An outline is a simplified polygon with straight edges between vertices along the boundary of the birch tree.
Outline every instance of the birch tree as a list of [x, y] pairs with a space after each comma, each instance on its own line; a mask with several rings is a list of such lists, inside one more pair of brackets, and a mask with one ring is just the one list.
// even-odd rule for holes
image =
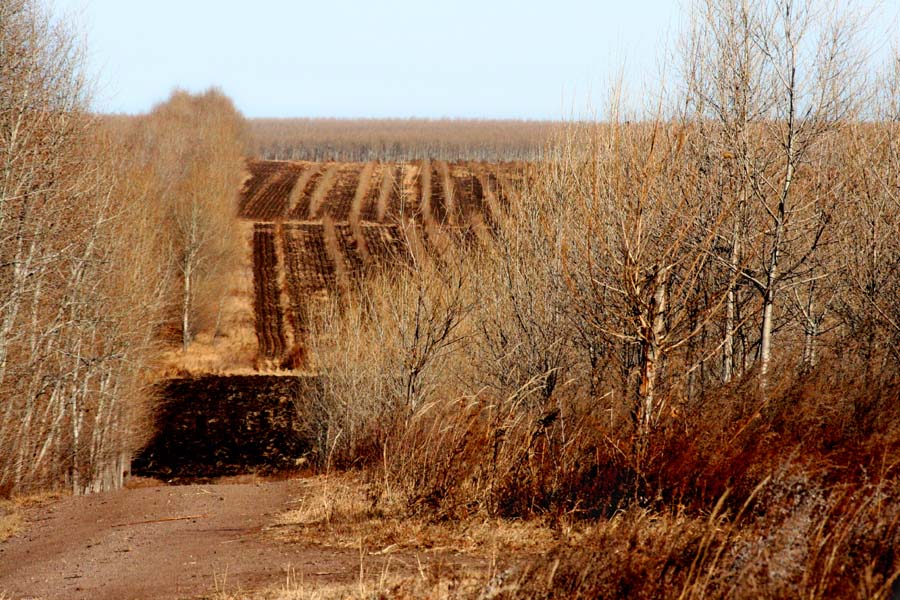
[[727, 284], [705, 289], [718, 232], [732, 207], [724, 204], [709, 205], [698, 187], [701, 173], [689, 152], [694, 128], [677, 116], [667, 120], [654, 111], [644, 122], [630, 123], [618, 112], [618, 93], [614, 93], [607, 123], [590, 127], [589, 139], [578, 133], [579, 143], [564, 157], [567, 201], [572, 207], [566, 215], [565, 238], [560, 244], [565, 277], [570, 294], [574, 327], [594, 339], [594, 347], [620, 348], [617, 360], [621, 373], [619, 390], [611, 386], [607, 394], [616, 394], [627, 406], [643, 449], [673, 393], [693, 368], [687, 347], [722, 310]]
[[879, 91], [872, 106], [871, 121], [855, 123], [846, 139], [847, 169], [852, 175], [847, 186], [848, 201], [841, 215], [843, 226], [841, 241], [844, 274], [839, 309], [846, 329], [845, 335], [862, 347], [867, 377], [879, 371], [886, 361], [895, 364], [900, 358], [900, 261], [900, 111], [900, 54], [893, 58], [879, 84]]
[[161, 224], [156, 211], [148, 210], [150, 199], [123, 163], [124, 152], [116, 139], [110, 138], [87, 111], [89, 97], [84, 82], [81, 52], [69, 27], [49, 14], [39, 2], [30, 0], [0, 0], [0, 494], [65, 486], [78, 493], [120, 486], [132, 452], [140, 446], [150, 396], [144, 386], [147, 365], [154, 359], [167, 277], [158, 242]]
[[199, 329], [212, 323], [222, 293], [223, 275], [233, 263], [240, 246], [236, 215], [237, 196], [243, 165], [244, 138], [242, 118], [226, 96], [214, 89], [198, 95], [178, 91], [141, 120], [132, 142], [139, 161], [153, 172], [156, 201], [167, 222], [165, 233], [172, 267], [177, 274], [178, 289], [172, 291], [172, 304], [177, 320], [181, 345], [185, 351]]
[[[833, 3], [826, 6], [812, 1], [774, 0], [753, 3], [746, 0], [706, 0], [696, 5], [697, 20], [685, 48], [687, 95], [719, 161], [729, 161], [721, 167], [730, 173], [734, 183], [731, 190], [738, 206], [727, 243], [727, 255], [721, 259], [724, 268], [740, 273], [740, 279], [757, 291], [759, 302], [757, 363], [763, 383], [771, 368], [777, 307], [786, 302], [785, 294], [799, 282], [814, 277], [814, 258], [829, 224], [829, 207], [818, 201], [829, 197], [826, 190], [809, 189], [816, 181], [807, 174], [816, 145], [844, 127], [854, 116], [860, 99], [858, 75], [862, 61], [855, 44], [859, 24]], [[723, 377], [727, 380], [733, 375], [734, 290], [728, 301]], [[740, 267], [742, 255], [754, 260], [747, 268]], [[796, 192], [800, 185], [807, 186], [807, 195]]]

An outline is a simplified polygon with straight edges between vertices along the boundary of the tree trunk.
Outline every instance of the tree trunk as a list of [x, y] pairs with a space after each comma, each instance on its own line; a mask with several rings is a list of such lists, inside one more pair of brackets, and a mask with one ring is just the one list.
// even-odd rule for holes
[[[726, 307], [725, 329], [723, 345], [723, 380], [726, 384], [732, 380], [734, 373], [734, 334], [736, 327], [736, 278], [728, 286], [726, 301]], [[729, 260], [730, 277], [734, 278], [739, 268], [739, 234], [737, 220], [734, 224]]]
[[814, 340], [817, 335], [818, 326], [814, 321], [810, 321], [805, 329], [805, 333], [803, 359], [803, 365], [805, 369], [811, 368], [815, 365], [816, 359], [815, 344]]
[[762, 384], [765, 386], [767, 376], [769, 372], [771, 359], [772, 333], [773, 325], [774, 291], [771, 286], [764, 292], [763, 307], [763, 314], [761, 326], [760, 359], [760, 375]]
[[190, 318], [192, 274], [192, 260], [188, 259], [183, 269], [184, 277], [184, 282], [182, 308], [182, 336], [183, 350], [186, 352], [191, 339], [190, 324]]
[[642, 334], [643, 349], [641, 367], [641, 379], [638, 392], [639, 402], [637, 414], [639, 431], [643, 437], [649, 435], [653, 422], [653, 414], [656, 407], [656, 388], [660, 363], [662, 356], [661, 343], [664, 335], [665, 323], [666, 300], [665, 271], [657, 272], [653, 279], [654, 291], [650, 306], [648, 318], [649, 325]]
[[782, 243], [784, 236], [785, 221], [787, 212], [787, 204], [791, 189], [795, 168], [794, 164], [795, 158], [793, 127], [793, 103], [788, 124], [790, 129], [787, 147], [787, 163], [784, 184], [777, 210], [773, 216], [775, 221], [774, 235], [769, 260], [766, 271], [766, 283], [763, 293], [763, 317], [761, 326], [760, 375], [762, 387], [766, 386], [770, 366], [773, 323], [773, 314], [776, 292], [776, 288], [779, 284], [779, 263]]

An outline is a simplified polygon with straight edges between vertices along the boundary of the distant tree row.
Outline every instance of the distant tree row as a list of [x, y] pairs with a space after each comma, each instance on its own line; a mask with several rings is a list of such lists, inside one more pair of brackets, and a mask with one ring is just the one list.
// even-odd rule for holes
[[424, 159], [446, 160], [519, 161], [534, 161], [540, 159], [550, 138], [561, 129], [562, 123], [547, 121], [420, 119], [251, 119], [249, 125], [253, 153], [260, 158], [277, 160], [346, 161], [406, 161]]

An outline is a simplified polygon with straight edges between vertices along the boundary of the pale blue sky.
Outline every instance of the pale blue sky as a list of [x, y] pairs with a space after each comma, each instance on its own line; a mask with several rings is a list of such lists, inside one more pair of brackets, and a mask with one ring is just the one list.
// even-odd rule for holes
[[359, 117], [462, 117], [557, 119], [585, 109], [590, 98], [601, 98], [610, 80], [624, 63], [629, 85], [654, 84], [664, 66], [663, 49], [677, 34], [682, 7], [690, 0], [550, 0], [430, 2], [426, 0], [316, 1], [258, 0], [254, 2], [225, 0], [51, 0], [58, 12], [73, 14], [87, 40], [90, 70], [98, 76], [96, 109], [113, 112], [145, 112], [177, 86], [193, 91], [220, 85], [246, 116]]

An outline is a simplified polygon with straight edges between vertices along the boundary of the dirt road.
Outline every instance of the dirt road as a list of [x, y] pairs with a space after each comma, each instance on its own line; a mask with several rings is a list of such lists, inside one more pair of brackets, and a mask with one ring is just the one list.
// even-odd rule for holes
[[349, 580], [358, 575], [359, 557], [351, 551], [274, 543], [261, 530], [298, 495], [299, 481], [259, 482], [255, 483], [148, 487], [82, 497], [67, 497], [40, 509], [30, 509], [26, 515], [30, 524], [19, 536], [0, 544], [0, 598], [90, 599], [155, 598], [190, 598], [209, 594], [217, 588], [228, 591], [257, 589], [283, 580], [288, 567], [311, 583]]

